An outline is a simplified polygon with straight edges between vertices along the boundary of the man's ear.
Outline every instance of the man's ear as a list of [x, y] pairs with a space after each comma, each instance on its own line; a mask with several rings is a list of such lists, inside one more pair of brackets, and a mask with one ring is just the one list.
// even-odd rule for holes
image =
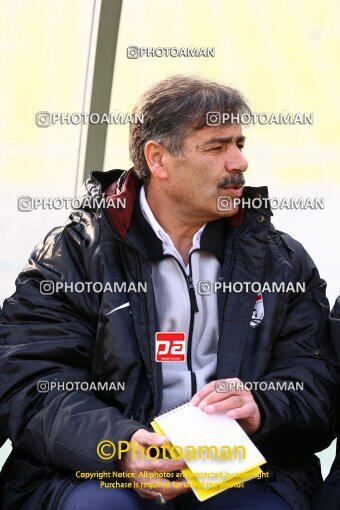
[[165, 179], [169, 176], [166, 168], [164, 164], [164, 157], [167, 150], [157, 142], [150, 139], [146, 144], [144, 148], [144, 155], [149, 168], [153, 176], [159, 179]]

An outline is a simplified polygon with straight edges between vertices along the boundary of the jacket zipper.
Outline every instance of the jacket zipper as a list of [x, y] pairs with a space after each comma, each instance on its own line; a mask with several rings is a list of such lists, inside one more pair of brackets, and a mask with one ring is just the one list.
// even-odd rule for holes
[[[193, 252], [191, 252], [189, 256], [189, 275], [187, 275], [187, 281], [189, 294], [190, 304], [190, 322], [188, 338], [187, 359], [187, 365], [191, 375], [191, 387], [192, 397], [197, 391], [197, 382], [196, 375], [193, 369], [192, 364], [192, 341], [194, 322], [195, 314], [199, 311], [197, 303], [196, 295], [195, 290], [193, 284], [192, 275], [191, 256]], [[197, 249], [193, 251], [198, 251]]]
[[187, 285], [190, 303], [190, 319], [188, 336], [187, 349], [187, 366], [191, 376], [191, 390], [192, 396], [196, 393], [197, 389], [197, 384], [196, 375], [192, 367], [192, 341], [194, 322], [195, 314], [199, 311], [197, 303], [196, 295], [193, 283], [192, 276], [191, 255], [196, 251], [200, 251], [197, 249], [191, 252], [189, 256], [189, 275], [187, 275], [183, 268], [177, 259], [171, 255], [167, 255], [175, 260], [183, 275], [186, 281]]

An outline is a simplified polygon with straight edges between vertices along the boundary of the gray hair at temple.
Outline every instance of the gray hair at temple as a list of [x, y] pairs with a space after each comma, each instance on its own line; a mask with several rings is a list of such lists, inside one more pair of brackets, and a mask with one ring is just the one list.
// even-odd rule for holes
[[147, 183], [150, 173], [144, 154], [144, 147], [149, 140], [153, 140], [161, 144], [173, 156], [183, 155], [183, 140], [194, 131], [207, 126], [207, 113], [212, 112], [219, 112], [225, 119], [227, 112], [230, 118], [251, 112], [243, 96], [236, 90], [221, 84], [194, 76], [174, 75], [154, 85], [142, 95], [133, 110], [133, 114], [142, 114], [143, 122], [130, 123], [129, 148], [130, 157], [134, 165], [134, 170], [142, 181]]

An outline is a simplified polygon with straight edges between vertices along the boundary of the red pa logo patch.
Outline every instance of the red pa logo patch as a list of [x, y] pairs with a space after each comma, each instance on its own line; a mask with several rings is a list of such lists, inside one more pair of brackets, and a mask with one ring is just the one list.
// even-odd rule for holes
[[157, 332], [155, 336], [155, 342], [156, 362], [170, 362], [174, 361], [179, 362], [184, 362], [186, 358], [185, 345], [185, 332]]

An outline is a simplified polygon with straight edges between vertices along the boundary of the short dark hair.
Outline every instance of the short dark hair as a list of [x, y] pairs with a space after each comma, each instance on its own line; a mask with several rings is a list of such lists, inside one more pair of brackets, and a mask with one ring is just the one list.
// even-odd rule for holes
[[150, 172], [144, 154], [144, 148], [147, 141], [154, 140], [162, 145], [174, 156], [182, 155], [183, 141], [192, 131], [201, 129], [207, 125], [207, 112], [228, 113], [235, 116], [245, 113], [251, 114], [250, 109], [242, 95], [236, 90], [218, 83], [194, 76], [175, 75], [155, 84], [143, 94], [133, 110], [133, 114], [142, 114], [144, 122], [130, 123], [129, 148], [130, 157], [134, 165], [134, 170], [142, 181], [147, 182], [150, 176]]

